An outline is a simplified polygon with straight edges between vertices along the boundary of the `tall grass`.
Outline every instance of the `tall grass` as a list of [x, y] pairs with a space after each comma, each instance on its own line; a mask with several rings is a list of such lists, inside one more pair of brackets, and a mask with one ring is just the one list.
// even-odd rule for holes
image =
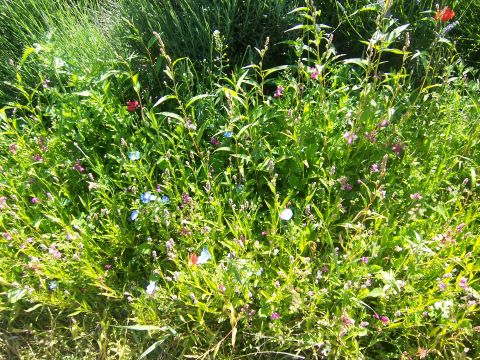
[[[116, 53], [121, 51], [121, 40], [110, 37], [112, 20], [100, 22], [100, 18], [105, 19], [97, 1], [89, 0], [77, 1], [73, 3], [66, 1], [54, 1], [30, 0], [18, 2], [4, 0], [0, 1], [0, 20], [3, 24], [1, 29], [0, 46], [2, 50], [0, 57], [0, 73], [3, 81], [14, 77], [18, 64], [25, 49], [32, 46], [36, 43], [48, 44], [59, 49], [57, 53], [58, 59], [67, 58], [76, 65], [92, 71], [92, 67], [98, 67], [101, 62], [115, 60]], [[0, 98], [4, 101], [11, 98], [16, 90], [3, 83], [0, 86]]]

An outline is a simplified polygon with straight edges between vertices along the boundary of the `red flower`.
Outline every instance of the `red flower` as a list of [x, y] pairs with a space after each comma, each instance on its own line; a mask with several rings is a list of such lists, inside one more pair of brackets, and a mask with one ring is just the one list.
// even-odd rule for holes
[[188, 265], [191, 266], [196, 266], [198, 259], [198, 257], [195, 253], [191, 253], [189, 257]]
[[437, 11], [435, 16], [435, 20], [441, 20], [442, 22], [446, 22], [454, 18], [455, 14], [455, 12], [451, 9], [448, 7], [447, 7], [442, 10]]
[[137, 109], [139, 105], [138, 101], [134, 100], [135, 101], [130, 100], [128, 101], [127, 102], [127, 107], [128, 111], [133, 112]]

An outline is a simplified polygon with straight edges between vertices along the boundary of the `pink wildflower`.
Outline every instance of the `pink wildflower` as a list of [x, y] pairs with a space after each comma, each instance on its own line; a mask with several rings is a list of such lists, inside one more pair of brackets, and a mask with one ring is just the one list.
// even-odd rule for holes
[[271, 319], [274, 320], [278, 319], [279, 317], [280, 319], [280, 314], [277, 312], [273, 312], [271, 315]]
[[402, 149], [402, 145], [400, 143], [396, 143], [392, 148], [393, 152], [394, 152], [399, 156], [401, 155]]
[[279, 86], [278, 85], [274, 94], [274, 98], [275, 97], [277, 98], [282, 96], [283, 95], [284, 87], [280, 85]]
[[358, 137], [354, 132], [346, 132], [343, 136], [344, 138], [350, 146]]

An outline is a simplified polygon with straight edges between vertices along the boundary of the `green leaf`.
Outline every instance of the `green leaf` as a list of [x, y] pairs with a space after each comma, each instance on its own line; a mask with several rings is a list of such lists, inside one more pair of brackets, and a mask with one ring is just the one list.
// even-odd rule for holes
[[406, 25], [402, 25], [396, 28], [389, 33], [387, 39], [387, 43], [391, 43], [392, 42], [400, 36], [402, 32], [406, 30], [410, 25], [411, 24], [404, 24]]
[[139, 360], [144, 358], [159, 346], [166, 340], [164, 339], [158, 341], [153, 344], [139, 356]]
[[133, 74], [132, 79], [134, 91], [138, 94], [140, 91], [140, 83], [138, 81], [138, 75], [139, 75], [138, 73], [134, 75]]
[[181, 122], [182, 123], [184, 122], [183, 118], [179, 115], [171, 112], [159, 112], [161, 113], [157, 113], [157, 115], [161, 115], [167, 117], [173, 118]]
[[384, 296], [384, 292], [383, 288], [374, 288], [376, 289], [372, 289], [368, 294], [367, 297], [382, 297]]
[[139, 325], [123, 326], [119, 326], [130, 330], [141, 331], [164, 331], [168, 329], [167, 327], [161, 327], [153, 325], [143, 325], [137, 324]]
[[212, 96], [209, 94], [202, 94], [195, 96], [190, 99], [185, 106], [185, 109], [188, 109], [192, 104], [198, 100]]
[[353, 64], [358, 65], [365, 69], [368, 65], [368, 61], [364, 59], [358, 58], [354, 58], [350, 59], [344, 60], [344, 64]]
[[151, 107], [153, 108], [170, 99], [176, 99], [176, 96], [172, 95], [167, 95], [160, 98], [160, 99], [156, 101], [154, 105]]
[[386, 48], [388, 49], [382, 49], [381, 52], [386, 52], [402, 55], [408, 55], [409, 53], [409, 52], [398, 49], [392, 49]]
[[86, 90], [84, 91], [72, 93], [75, 95], [81, 96], [84, 97], [88, 97], [92, 95], [90, 91]]
[[275, 67], [266, 70], [264, 73], [265, 76], [267, 76], [275, 72], [284, 70], [288, 68], [288, 65], [283, 65]]

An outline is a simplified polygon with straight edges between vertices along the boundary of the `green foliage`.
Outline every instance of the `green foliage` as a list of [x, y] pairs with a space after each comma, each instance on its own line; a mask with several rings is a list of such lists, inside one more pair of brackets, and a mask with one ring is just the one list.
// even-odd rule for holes
[[[193, 2], [170, 3], [170, 20], [185, 12], [194, 18], [168, 27], [151, 14], [153, 2], [146, 2], [130, 14], [132, 29], [119, 29], [126, 4], [113, 2], [99, 17], [82, 19], [70, 37], [46, 37], [17, 57], [7, 84], [12, 92], [0, 112], [0, 357], [37, 358], [200, 358], [394, 359], [424, 356], [475, 359], [479, 354], [479, 194], [477, 180], [480, 160], [479, 83], [468, 79], [477, 75], [457, 58], [447, 34], [420, 53], [413, 50], [415, 23], [396, 20], [380, 9], [363, 39], [364, 56], [344, 57], [338, 51], [335, 31], [310, 1], [290, 12], [292, 20], [284, 42], [296, 59], [283, 66], [270, 67], [267, 60], [274, 43], [241, 29], [247, 41], [258, 41], [254, 62], [241, 68], [227, 59], [233, 33], [206, 31]], [[193, 35], [219, 56], [204, 65], [174, 52], [176, 44], [191, 44]], [[84, 60], [68, 39], [84, 39]], [[112, 35], [132, 32], [131, 48], [121, 49], [126, 40]], [[107, 14], [120, 16], [104, 33], [100, 24], [110, 21]], [[224, 9], [219, 6], [210, 16], [219, 20]], [[197, 26], [187, 31], [190, 21], [199, 21]], [[86, 42], [90, 28], [95, 40]], [[85, 9], [82, 4], [67, 9]]]

